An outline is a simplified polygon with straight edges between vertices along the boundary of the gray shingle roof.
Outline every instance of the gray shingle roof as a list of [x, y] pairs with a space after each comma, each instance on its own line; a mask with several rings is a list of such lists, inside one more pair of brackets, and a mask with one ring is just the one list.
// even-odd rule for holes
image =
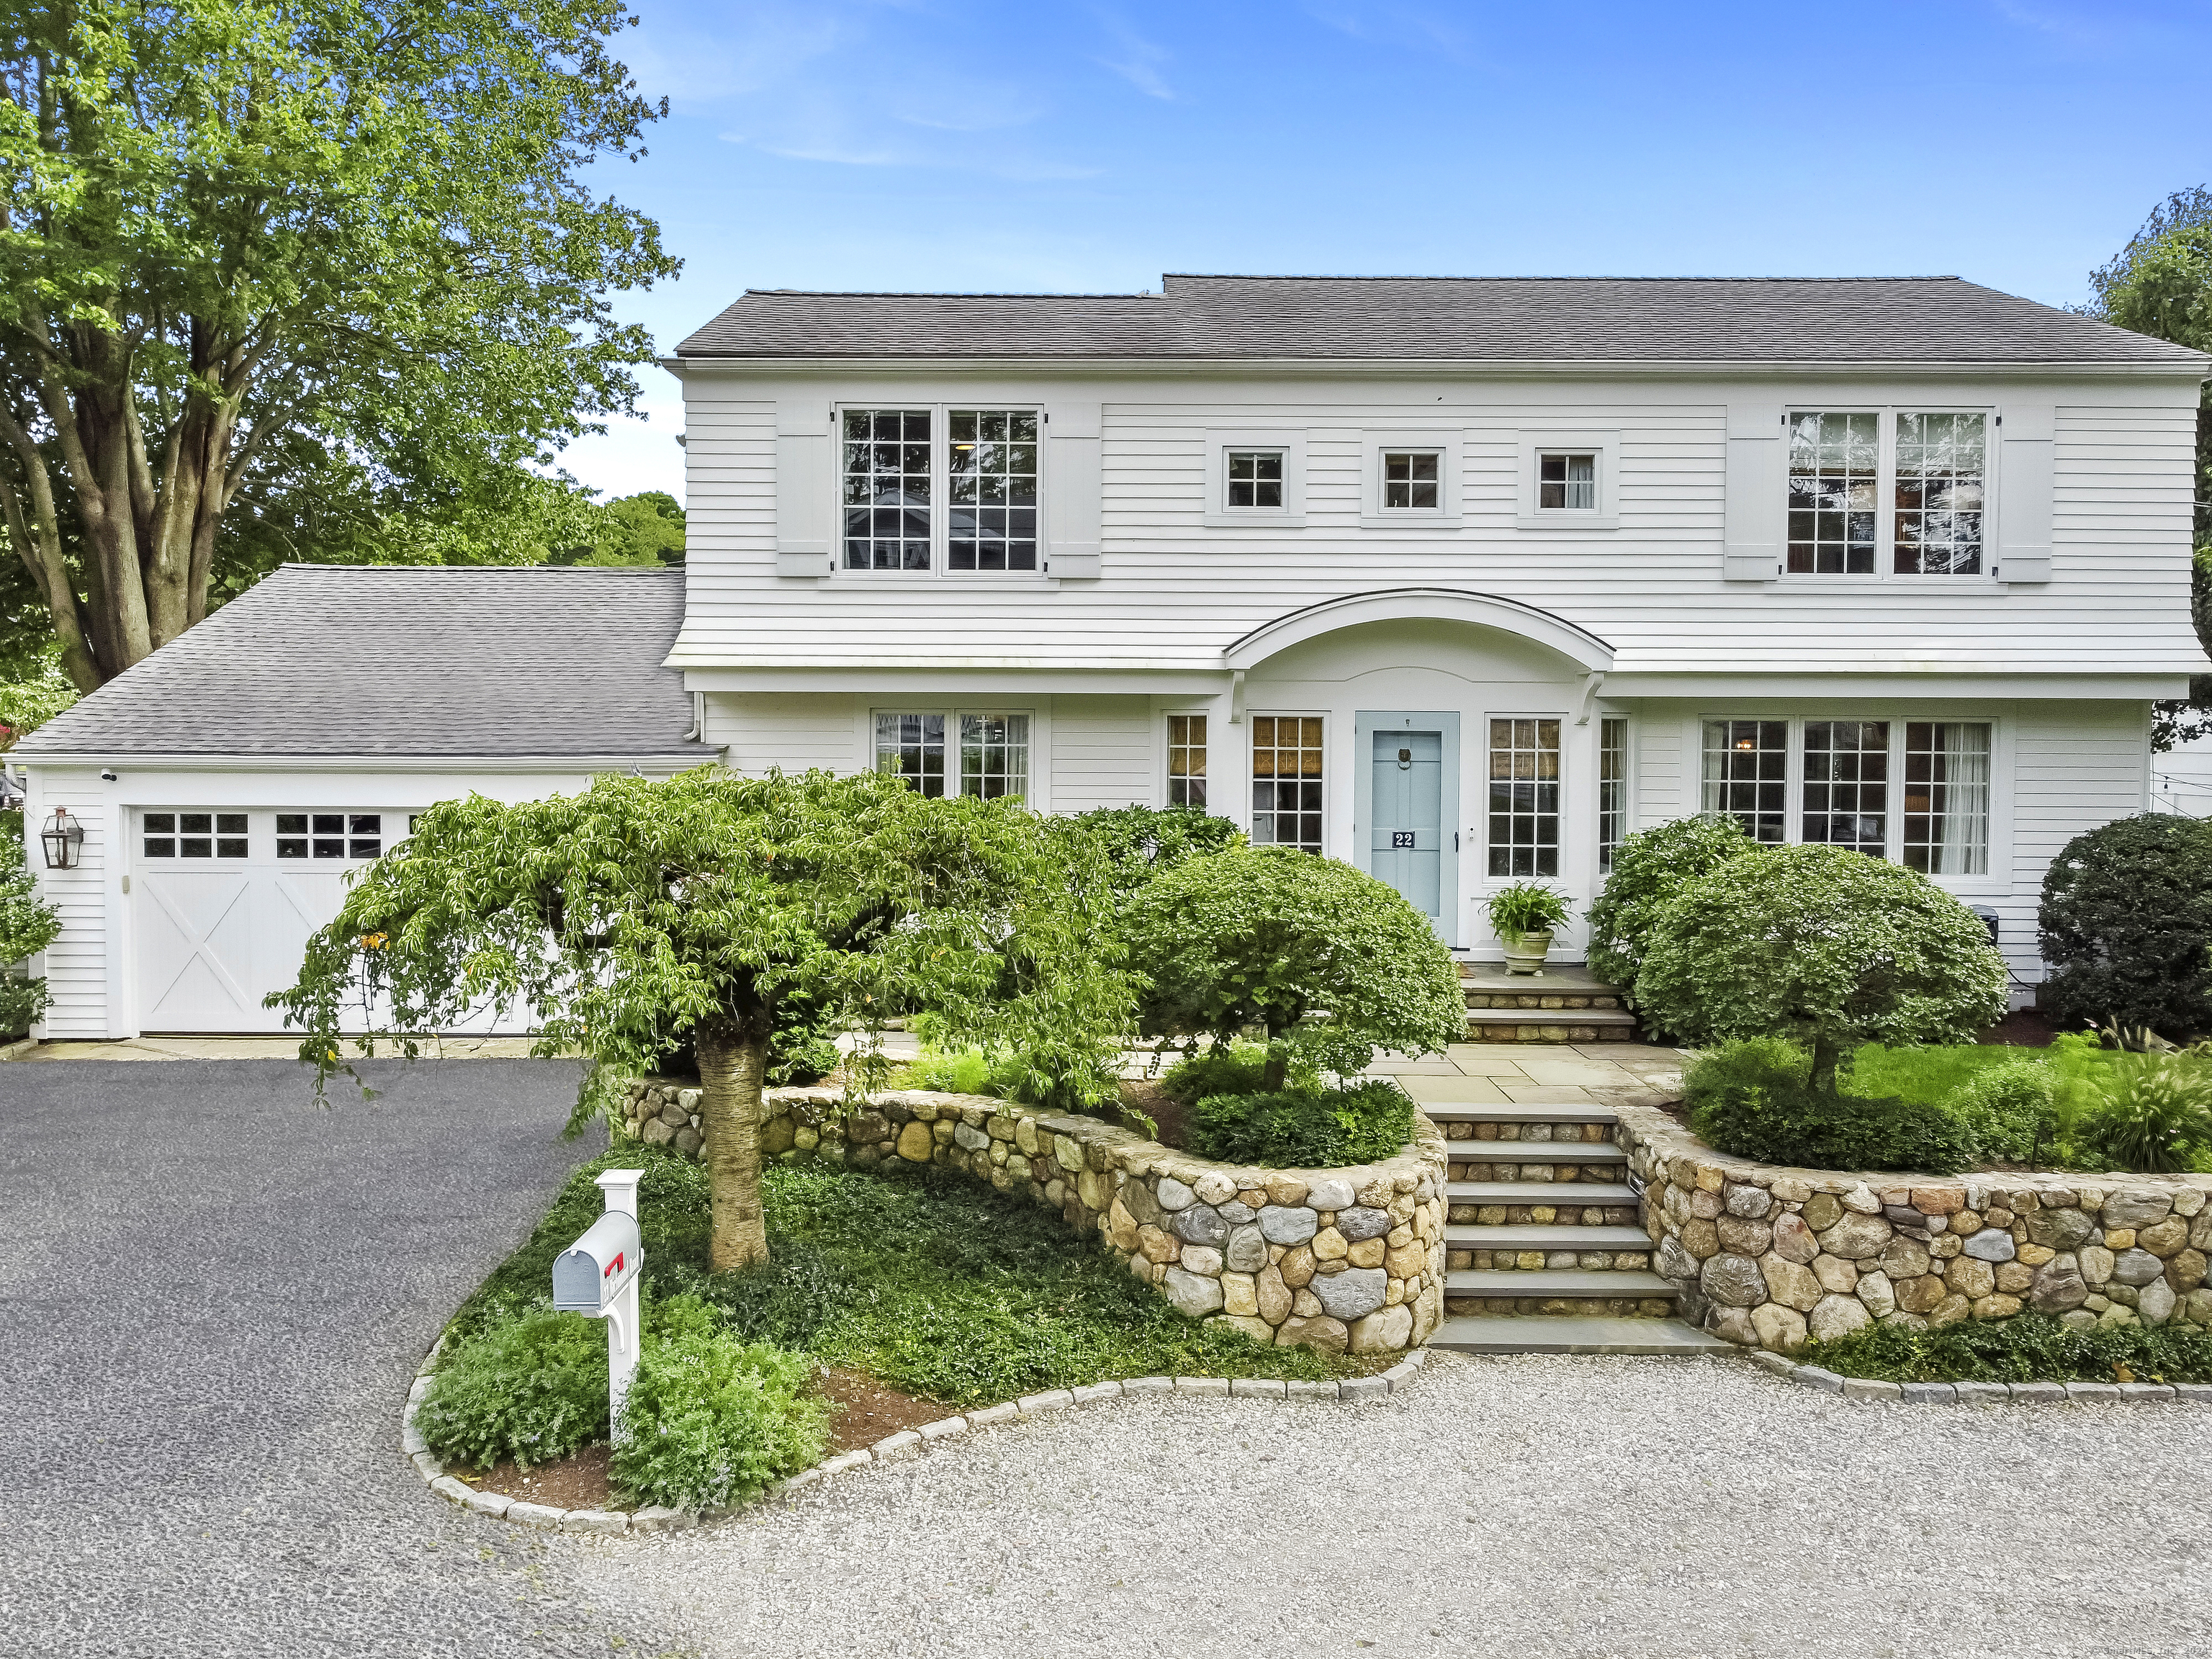
[[1272, 277], [1170, 275], [1160, 295], [906, 295], [750, 291], [678, 347], [684, 358], [1322, 359], [1480, 362], [1965, 362], [2204, 366], [2203, 355], [1951, 276], [1851, 279]]
[[714, 751], [684, 740], [693, 714], [680, 672], [660, 667], [681, 623], [685, 580], [682, 570], [611, 568], [453, 568], [288, 565], [24, 739], [15, 752], [31, 760], [42, 754], [457, 757], [684, 757], [704, 763]]

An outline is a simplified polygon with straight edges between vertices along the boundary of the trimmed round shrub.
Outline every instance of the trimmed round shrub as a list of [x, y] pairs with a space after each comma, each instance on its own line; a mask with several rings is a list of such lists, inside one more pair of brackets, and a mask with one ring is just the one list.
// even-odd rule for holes
[[1221, 1162], [1307, 1169], [1332, 1168], [1374, 1161], [1395, 1154], [1413, 1136], [1413, 1103], [1395, 1084], [1376, 1079], [1341, 1089], [1212, 1095], [1197, 1100], [1189, 1111], [1186, 1125], [1193, 1152]]
[[635, 1501], [681, 1509], [726, 1508], [819, 1459], [827, 1441], [828, 1403], [811, 1392], [812, 1366], [801, 1357], [764, 1343], [747, 1344], [688, 1320], [672, 1334], [645, 1346], [631, 1384], [610, 1463], [612, 1480]]
[[1841, 1054], [1863, 1042], [1899, 1044], [1967, 1042], [2004, 1015], [2009, 977], [1981, 921], [1955, 898], [1916, 872], [1854, 852], [1825, 846], [1761, 847], [1733, 858], [1688, 884], [1662, 910], [1636, 982], [1638, 1003], [1646, 1018], [1695, 1046], [1752, 1036], [1786, 1036], [1811, 1052], [1810, 1086], [1831, 1095]]
[[1692, 1128], [1718, 1151], [1766, 1163], [1834, 1170], [1905, 1170], [1942, 1175], [1961, 1170], [1976, 1162], [1976, 1146], [1962, 1120], [1944, 1107], [1898, 1098], [1867, 1099], [1819, 1091], [1811, 1085], [1811, 1056], [1795, 1044], [1771, 1037], [1727, 1042], [1693, 1062], [1685, 1073], [1684, 1091]]
[[1710, 814], [1676, 820], [1629, 836], [1616, 850], [1601, 895], [1589, 909], [1587, 958], [1590, 971], [1604, 981], [1625, 988], [1632, 987], [1660, 913], [1686, 883], [1758, 847], [1735, 817]]
[[547, 1310], [501, 1322], [460, 1343], [441, 1364], [416, 1416], [416, 1427], [432, 1452], [444, 1461], [481, 1468], [509, 1460], [524, 1468], [559, 1459], [609, 1437], [607, 1341], [601, 1326], [578, 1315]]
[[2056, 1122], [2055, 1081], [2048, 1064], [2039, 1057], [2024, 1057], [1981, 1069], [1953, 1091], [1944, 1103], [1970, 1134], [1982, 1159], [2025, 1164], [2051, 1154]]
[[2052, 969], [2041, 1006], [2064, 1019], [2152, 1028], [2176, 1038], [2212, 1032], [2212, 823], [2172, 815], [2145, 814], [2109, 823], [2070, 840], [2045, 872], [2039, 917], [2043, 955]]
[[1364, 1069], [1379, 1048], [1424, 1054], [1465, 1039], [1466, 1008], [1456, 966], [1425, 919], [1391, 886], [1346, 864], [1289, 848], [1243, 847], [1188, 861], [1158, 874], [1133, 893], [1121, 920], [1133, 968], [1150, 986], [1139, 1000], [1140, 1017], [1148, 1033], [1207, 1034], [1225, 1043], [1249, 1026], [1265, 1027], [1269, 1040], [1266, 1085], [1279, 1091], [1291, 1075], [1311, 1081], [1323, 1070], [1347, 1075]]
[[1133, 805], [1091, 810], [1068, 817], [1066, 823], [1097, 836], [1103, 848], [1114, 887], [1126, 891], [1141, 886], [1155, 874], [1193, 859], [1220, 852], [1243, 842], [1243, 835], [1231, 819], [1216, 817], [1198, 807], [1156, 808]]

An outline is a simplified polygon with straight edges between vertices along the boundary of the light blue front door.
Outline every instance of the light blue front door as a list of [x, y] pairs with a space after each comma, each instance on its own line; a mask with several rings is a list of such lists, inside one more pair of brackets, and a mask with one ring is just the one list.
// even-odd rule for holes
[[1421, 913], [1439, 922], [1443, 915], [1443, 734], [1437, 731], [1381, 730], [1372, 732], [1370, 865], [1373, 875], [1392, 885]]

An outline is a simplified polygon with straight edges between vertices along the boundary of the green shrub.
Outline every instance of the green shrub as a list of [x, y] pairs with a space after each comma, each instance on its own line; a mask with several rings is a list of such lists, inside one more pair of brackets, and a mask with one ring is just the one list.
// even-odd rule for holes
[[811, 1392], [811, 1368], [803, 1358], [763, 1343], [745, 1343], [712, 1328], [702, 1304], [701, 1316], [687, 1316], [676, 1333], [645, 1344], [627, 1397], [610, 1465], [613, 1482], [635, 1501], [687, 1509], [728, 1507], [819, 1459], [825, 1445], [830, 1405]]
[[1811, 1087], [1830, 1093], [1841, 1054], [1861, 1042], [1936, 1043], [1966, 1041], [2004, 1014], [2009, 976], [1979, 919], [1929, 878], [1896, 865], [1832, 846], [1802, 845], [1757, 848], [1733, 858], [1684, 886], [1661, 913], [1635, 985], [1639, 1007], [1656, 1024], [1697, 1046], [1758, 1036], [1788, 1036], [1812, 1052]]
[[1233, 822], [1194, 807], [1155, 808], [1134, 805], [1091, 810], [1064, 820], [1068, 825], [1097, 836], [1105, 851], [1115, 889], [1133, 891], [1161, 871], [1243, 844], [1243, 837]]
[[1121, 919], [1133, 967], [1149, 984], [1139, 1004], [1144, 1029], [1150, 1033], [1206, 1034], [1227, 1042], [1249, 1026], [1264, 1026], [1268, 1038], [1268, 1087], [1314, 1080], [1323, 1070], [1347, 1076], [1364, 1070], [1378, 1048], [1429, 1053], [1465, 1038], [1466, 1007], [1456, 966], [1423, 916], [1390, 886], [1347, 865], [1285, 848], [1240, 848], [1189, 861], [1158, 875], [1132, 895]]
[[1943, 1103], [1959, 1120], [1973, 1142], [1979, 1159], [2026, 1164], [2055, 1152], [2055, 1084], [2049, 1067], [2039, 1057], [2023, 1055], [1977, 1071]]
[[14, 972], [11, 967], [51, 945], [62, 930], [58, 911], [38, 896], [36, 878], [27, 866], [22, 815], [20, 811], [0, 811], [0, 1039], [21, 1036], [41, 1016], [51, 1000], [46, 980]]
[[1896, 1098], [1869, 1099], [1814, 1090], [1810, 1084], [1811, 1056], [1785, 1040], [1758, 1038], [1725, 1042], [1687, 1067], [1683, 1086], [1692, 1128], [1721, 1152], [1768, 1163], [1838, 1170], [1908, 1170], [1949, 1175], [1975, 1162], [1975, 1144], [1961, 1121], [1943, 1106]]
[[1490, 895], [1486, 901], [1486, 914], [1493, 931], [1501, 938], [1554, 929], [1570, 918], [1572, 908], [1565, 896], [1538, 882], [1516, 882]]
[[926, 1047], [921, 1056], [905, 1064], [894, 1073], [892, 1086], [897, 1088], [979, 1095], [989, 1093], [994, 1068], [994, 1059], [979, 1048], [945, 1051]]
[[1625, 988], [1632, 987], [1659, 914], [1687, 882], [1757, 847], [1735, 818], [1712, 814], [1680, 819], [1628, 836], [1616, 850], [1601, 892], [1589, 909], [1587, 961], [1592, 972], [1603, 981]]
[[430, 1450], [442, 1460], [483, 1468], [509, 1459], [523, 1468], [564, 1457], [583, 1446], [606, 1440], [609, 1431], [606, 1339], [601, 1325], [574, 1314], [537, 1311], [495, 1322], [445, 1353], [415, 1420]]
[[2045, 1314], [2025, 1312], [2001, 1321], [1961, 1322], [1924, 1332], [1887, 1323], [1872, 1325], [1831, 1342], [1809, 1344], [1798, 1357], [1841, 1375], [1905, 1382], [1943, 1381], [2212, 1382], [2212, 1333], [2201, 1327], [2172, 1322], [2157, 1328], [2135, 1324], [2076, 1328]]
[[1303, 1168], [1332, 1168], [1374, 1161], [1396, 1153], [1412, 1137], [1414, 1105], [1394, 1083], [1375, 1079], [1340, 1089], [1215, 1095], [1198, 1099], [1189, 1109], [1187, 1124], [1190, 1151], [1222, 1162]]
[[1265, 1090], [1267, 1051], [1260, 1045], [1249, 1043], [1216, 1044], [1187, 1055], [1165, 1071], [1159, 1082], [1163, 1092], [1186, 1107], [1207, 1096], [1255, 1094]]
[[777, 1087], [802, 1087], [811, 1085], [840, 1067], [843, 1054], [834, 1040], [816, 1032], [778, 1031], [771, 1038], [765, 1075], [768, 1085]]
[[2200, 1061], [2179, 1054], [2127, 1055], [2069, 1125], [2074, 1153], [2086, 1166], [2152, 1173], [2167, 1173], [2200, 1169], [2212, 1150], [2212, 1082]]
[[2109, 823], [2070, 840], [2045, 872], [2039, 915], [2042, 951], [2052, 971], [2043, 992], [2043, 1006], [2065, 1019], [2148, 1026], [2175, 1037], [2212, 1032], [2212, 822], [2168, 815], [2147, 814]]

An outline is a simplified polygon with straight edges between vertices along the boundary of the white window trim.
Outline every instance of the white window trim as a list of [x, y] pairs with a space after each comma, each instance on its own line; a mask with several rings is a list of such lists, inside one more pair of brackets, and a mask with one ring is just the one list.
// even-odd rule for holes
[[[1461, 466], [1461, 435], [1456, 430], [1361, 432], [1361, 527], [1370, 529], [1427, 529], [1441, 526], [1455, 527], [1462, 522], [1463, 508]], [[1433, 509], [1383, 507], [1383, 454], [1393, 451], [1429, 452], [1439, 456], [1438, 507]]]
[[[1881, 404], [1801, 400], [1784, 404], [1778, 481], [1780, 526], [1778, 544], [1778, 580], [1795, 587], [1841, 592], [1862, 589], [1869, 582], [1887, 582], [1917, 588], [1972, 590], [2001, 586], [1995, 570], [1999, 562], [1998, 477], [2002, 445], [2002, 412], [1996, 405], [1939, 401]], [[1896, 416], [1902, 411], [1920, 414], [1980, 414], [1984, 419], [1984, 471], [1981, 572], [1971, 574], [1917, 574], [1894, 571]], [[1789, 502], [1790, 437], [1793, 418], [1799, 414], [1874, 414], [1878, 417], [1877, 507], [1874, 571], [1869, 574], [1789, 571]]]
[[[1560, 532], [1607, 531], [1620, 528], [1619, 482], [1620, 435], [1618, 429], [1583, 428], [1528, 429], [1521, 432], [1516, 522], [1517, 528]], [[1539, 509], [1539, 459], [1542, 454], [1562, 453], [1590, 453], [1596, 456], [1597, 507], [1593, 510]]]
[[[830, 409], [830, 575], [833, 580], [900, 583], [946, 580], [964, 584], [1057, 587], [1058, 582], [1049, 575], [1051, 548], [1048, 532], [1049, 416], [1046, 404], [1035, 398], [975, 398], [938, 401], [885, 398], [836, 400]], [[950, 412], [956, 409], [1036, 413], [1039, 422], [1036, 526], [1037, 571], [955, 571], [949, 568]], [[845, 565], [842, 432], [843, 416], [848, 410], [926, 410], [931, 414], [931, 568], [926, 571], [851, 569]]]
[[950, 797], [957, 797], [959, 779], [959, 719], [963, 715], [1025, 715], [1030, 721], [1027, 787], [1022, 799], [1032, 811], [1048, 812], [1049, 722], [1046, 710], [1036, 705], [983, 700], [951, 702], [916, 697], [911, 700], [863, 702], [859, 716], [860, 750], [866, 770], [872, 770], [876, 763], [875, 731], [878, 714], [939, 715], [946, 721], [946, 775]]
[[1170, 806], [1172, 750], [1170, 718], [1177, 716], [1201, 716], [1207, 720], [1206, 751], [1208, 800], [1204, 810], [1214, 817], [1230, 817], [1214, 787], [1222, 780], [1218, 762], [1224, 747], [1225, 710], [1211, 702], [1188, 703], [1163, 702], [1155, 704], [1153, 714], [1158, 745], [1155, 770], [1155, 805], [1164, 810]]
[[[1206, 433], [1206, 494], [1200, 521], [1207, 527], [1279, 528], [1301, 526], [1306, 522], [1307, 441], [1303, 430], [1279, 428], [1260, 429], [1209, 428]], [[1277, 450], [1284, 454], [1283, 507], [1280, 511], [1254, 508], [1230, 509], [1227, 505], [1227, 453], [1232, 450]]]
[[1240, 781], [1233, 819], [1249, 837], [1253, 827], [1252, 785], [1256, 781], [1252, 767], [1254, 720], [1261, 718], [1322, 720], [1322, 842], [1320, 856], [1338, 858], [1340, 842], [1336, 807], [1340, 767], [1337, 756], [1337, 712], [1330, 708], [1311, 706], [1297, 708], [1249, 708], [1242, 723], [1237, 726]]
[[[1534, 881], [1566, 888], [1581, 878], [1573, 861], [1582, 845], [1577, 833], [1577, 781], [1573, 775], [1576, 756], [1586, 752], [1592, 772], [1591, 811], [1588, 819], [1587, 866], [1594, 878], [1595, 865], [1595, 735], [1585, 744], [1577, 735], [1591, 728], [1577, 728], [1570, 711], [1547, 708], [1495, 708], [1477, 714], [1476, 742], [1466, 751], [1474, 799], [1468, 829], [1470, 842], [1466, 856], [1472, 868], [1463, 878], [1478, 904], [1486, 895], [1519, 883]], [[1491, 805], [1489, 793], [1490, 723], [1495, 720], [1557, 720], [1560, 726], [1559, 872], [1551, 876], [1498, 876], [1489, 873]]]
[[1601, 833], [1603, 722], [1617, 719], [1624, 723], [1622, 750], [1620, 836], [1622, 842], [1637, 832], [1637, 767], [1640, 720], [1626, 708], [1609, 708], [1601, 703], [1592, 708], [1588, 728], [1592, 732], [1590, 786], [1593, 793], [1590, 805], [1592, 880], [1601, 888], [1610, 874], [1603, 868]]
[[1784, 845], [1802, 845], [1802, 838], [1804, 765], [1803, 728], [1808, 720], [1887, 721], [1890, 727], [1890, 791], [1886, 809], [1885, 861], [1902, 866], [1905, 815], [1900, 800], [1904, 781], [1905, 726], [1909, 722], [1975, 722], [1990, 726], [1990, 769], [1986, 873], [1972, 876], [1929, 874], [1927, 878], [1960, 897], [2005, 896], [2012, 894], [2014, 757], [2009, 720], [1997, 713], [1975, 708], [1930, 710], [1923, 706], [1885, 704], [1785, 712], [1760, 708], [1755, 702], [1740, 707], [1708, 709], [1692, 717], [1686, 732], [1690, 813], [1704, 811], [1704, 728], [1708, 720], [1753, 720], [1784, 722], [1788, 726], [1784, 791]]

